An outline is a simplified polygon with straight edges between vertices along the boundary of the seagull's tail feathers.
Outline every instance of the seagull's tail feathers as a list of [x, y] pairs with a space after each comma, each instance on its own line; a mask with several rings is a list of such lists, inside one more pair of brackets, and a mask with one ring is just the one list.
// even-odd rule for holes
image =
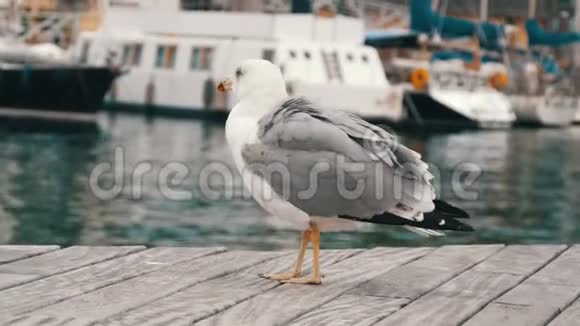
[[422, 219], [418, 218], [415, 220], [401, 217], [390, 212], [386, 212], [366, 219], [347, 216], [339, 216], [342, 218], [377, 224], [404, 226], [414, 232], [424, 235], [442, 235], [437, 230], [442, 230], [472, 232], [475, 228], [459, 220], [469, 218], [469, 215], [464, 211], [440, 200], [434, 200], [435, 208], [432, 212], [424, 213]]
[[437, 236], [435, 237], [446, 236], [443, 232], [432, 230], [421, 228], [409, 226], [403, 226], [408, 230], [424, 237], [426, 237]]

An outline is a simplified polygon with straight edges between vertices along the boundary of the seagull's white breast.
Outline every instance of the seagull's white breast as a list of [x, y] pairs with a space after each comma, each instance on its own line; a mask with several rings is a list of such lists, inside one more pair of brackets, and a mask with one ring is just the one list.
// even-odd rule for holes
[[304, 212], [278, 196], [264, 179], [252, 173], [246, 168], [246, 164], [242, 156], [242, 150], [245, 145], [258, 143], [258, 123], [261, 117], [253, 114], [241, 114], [242, 110], [236, 106], [230, 114], [226, 123], [226, 138], [230, 147], [236, 166], [241, 174], [244, 185], [261, 206], [272, 215], [285, 219], [300, 229], [303, 230], [310, 228], [310, 217]]
[[226, 138], [232, 152], [236, 166], [241, 171], [246, 166], [241, 154], [243, 147], [248, 144], [254, 144], [258, 142], [258, 125], [259, 117], [255, 117], [251, 115], [246, 115], [236, 114], [234, 109], [226, 121]]

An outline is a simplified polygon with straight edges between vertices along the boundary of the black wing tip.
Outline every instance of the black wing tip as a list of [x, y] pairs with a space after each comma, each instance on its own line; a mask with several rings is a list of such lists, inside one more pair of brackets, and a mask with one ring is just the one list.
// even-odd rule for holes
[[469, 219], [470, 215], [465, 211], [446, 202], [442, 200], [436, 199], [432, 201], [435, 205], [435, 212], [437, 212], [443, 215], [447, 215], [452, 218]]
[[424, 214], [424, 219], [421, 221], [416, 221], [408, 219], [386, 212], [382, 214], [376, 215], [370, 218], [360, 218], [348, 216], [338, 216], [341, 218], [376, 224], [389, 225], [405, 226], [405, 225], [432, 230], [434, 230], [468, 232], [473, 232], [476, 230], [471, 225], [464, 223], [459, 220], [449, 216], [440, 214], [436, 211], [428, 213]]
[[467, 232], [473, 232], [475, 231], [474, 227], [455, 218], [444, 214], [440, 214], [437, 211], [433, 212], [424, 214], [424, 220], [418, 223], [417, 227], [422, 227], [427, 229], [438, 230], [452, 231]]
[[463, 210], [447, 203], [441, 200], [434, 200], [435, 208], [432, 212], [423, 214], [424, 219], [420, 221], [416, 221], [401, 217], [388, 212], [376, 215], [370, 218], [362, 218], [347, 216], [339, 216], [339, 217], [368, 223], [388, 225], [397, 225], [401, 226], [406, 225], [432, 230], [456, 231], [463, 232], [474, 232], [475, 228], [468, 224], [460, 221], [459, 219], [469, 219], [469, 214]]

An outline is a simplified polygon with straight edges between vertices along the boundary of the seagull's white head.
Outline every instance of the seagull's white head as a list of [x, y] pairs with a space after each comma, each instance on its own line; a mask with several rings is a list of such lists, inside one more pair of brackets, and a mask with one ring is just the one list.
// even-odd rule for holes
[[268, 98], [275, 100], [279, 100], [288, 97], [286, 89], [285, 81], [282, 75], [279, 67], [266, 60], [256, 59], [244, 60], [236, 69], [235, 74], [235, 81], [229, 80], [225, 80], [219, 83], [218, 88], [219, 91], [228, 91], [234, 89], [240, 102], [246, 99]]

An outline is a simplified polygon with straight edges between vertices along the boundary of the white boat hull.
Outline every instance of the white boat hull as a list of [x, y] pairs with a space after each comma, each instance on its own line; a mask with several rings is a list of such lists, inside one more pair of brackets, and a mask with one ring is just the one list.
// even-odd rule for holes
[[[580, 105], [579, 105], [578, 105], [573, 123], [576, 124], [580, 124]], [[580, 100], [579, 103], [580, 104]]]
[[571, 125], [575, 118], [578, 110], [577, 102], [576, 98], [564, 97], [534, 96], [528, 96], [512, 95], [510, 98], [514, 106], [518, 123], [555, 127], [562, 127]]
[[[379, 57], [375, 49], [357, 44], [343, 44], [338, 48], [330, 48], [329, 44], [305, 41], [300, 42], [288, 41], [223, 40], [213, 38], [171, 37], [144, 35], [138, 41], [143, 46], [140, 66], [128, 67], [129, 72], [118, 79], [107, 101], [109, 106], [154, 108], [156, 113], [167, 111], [193, 115], [216, 112], [227, 113], [236, 102], [233, 94], [216, 93], [215, 88], [218, 81], [233, 74], [238, 63], [246, 59], [263, 57], [263, 50], [270, 49], [276, 53], [273, 62], [283, 68], [289, 91], [294, 96], [304, 96], [325, 108], [347, 111], [372, 120], [399, 121], [402, 115], [403, 90], [390, 84], [383, 74]], [[341, 69], [344, 73], [340, 80], [328, 80], [328, 74], [323, 63], [322, 52], [337, 53], [342, 56], [353, 55], [359, 59], [351, 61], [342, 60]], [[211, 46], [214, 52], [213, 69], [193, 71], [190, 68], [191, 48]], [[177, 53], [174, 69], [162, 69], [154, 67], [157, 46], [168, 42], [176, 45]], [[92, 42], [95, 49], [122, 48], [123, 40], [110, 35], [83, 35], [83, 39]], [[307, 60], [305, 54], [310, 55]], [[366, 62], [360, 60], [364, 57]]]
[[491, 88], [480, 88], [473, 91], [458, 89], [431, 89], [430, 94], [433, 98], [450, 109], [477, 123], [480, 128], [486, 129], [509, 128], [514, 122], [516, 118], [510, 101], [505, 95]]

